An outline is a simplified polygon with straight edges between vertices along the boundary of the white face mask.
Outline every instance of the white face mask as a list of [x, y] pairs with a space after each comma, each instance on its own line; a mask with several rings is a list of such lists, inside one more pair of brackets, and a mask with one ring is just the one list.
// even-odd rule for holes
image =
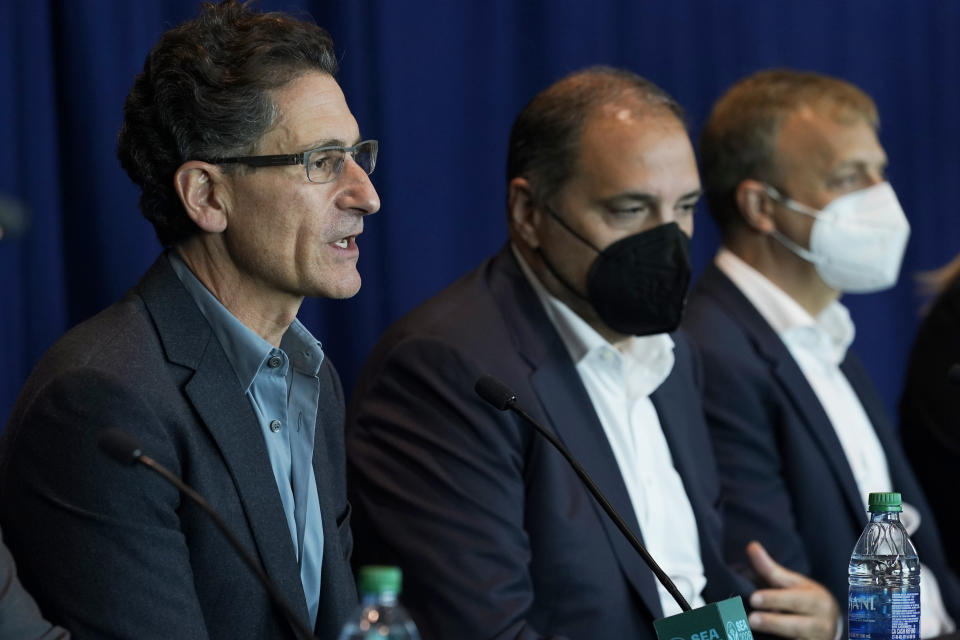
[[792, 211], [814, 217], [809, 251], [774, 229], [772, 236], [800, 257], [814, 264], [819, 275], [828, 286], [841, 292], [862, 293], [877, 291], [891, 287], [896, 283], [910, 230], [909, 224], [892, 187], [887, 181], [864, 189], [850, 193], [835, 199], [819, 211], [783, 196], [772, 187], [766, 186], [767, 193]]

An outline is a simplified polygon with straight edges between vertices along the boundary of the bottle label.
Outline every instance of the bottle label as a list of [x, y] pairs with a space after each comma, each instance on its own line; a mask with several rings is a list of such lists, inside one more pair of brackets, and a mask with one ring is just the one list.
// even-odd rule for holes
[[849, 639], [854, 640], [919, 640], [920, 606], [919, 588], [887, 588], [871, 586], [851, 586], [849, 593]]

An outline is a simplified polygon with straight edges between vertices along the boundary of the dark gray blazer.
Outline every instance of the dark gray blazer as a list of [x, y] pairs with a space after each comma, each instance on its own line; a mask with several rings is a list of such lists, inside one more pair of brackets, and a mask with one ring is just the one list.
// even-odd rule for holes
[[[474, 394], [474, 384], [480, 374], [495, 374], [516, 391], [520, 405], [561, 439], [591, 475], [635, 533], [639, 533], [636, 517], [612, 450], [570, 356], [509, 249], [505, 249], [393, 326], [378, 344], [363, 371], [348, 412], [348, 451], [359, 560], [398, 563], [404, 570], [404, 599], [426, 639], [624, 638], [654, 640], [653, 621], [662, 615], [653, 575], [581, 483], [559, 453], [510, 413], [498, 412]], [[752, 587], [729, 570], [722, 561], [719, 482], [700, 403], [698, 370], [692, 349], [683, 335], [674, 333], [676, 364], [664, 384], [651, 395], [698, 524], [709, 601], [752, 592]]]
[[[8, 544], [17, 559], [23, 583], [33, 593], [45, 614], [80, 638], [290, 638], [294, 636], [257, 581], [205, 514], [147, 468], [124, 468], [97, 450], [97, 436], [104, 427], [120, 427], [138, 440], [146, 452], [205, 496], [249, 549], [304, 621], [308, 616], [296, 558], [265, 445], [254, 412], [210, 327], [164, 257], [160, 257], [132, 291], [121, 301], [67, 333], [44, 356], [24, 386], [0, 441], [0, 518]], [[332, 365], [325, 361], [319, 373], [321, 384], [314, 466], [320, 496], [325, 538], [321, 596], [316, 633], [322, 638], [334, 638], [357, 601], [349, 560], [352, 542], [345, 488], [342, 389]]]

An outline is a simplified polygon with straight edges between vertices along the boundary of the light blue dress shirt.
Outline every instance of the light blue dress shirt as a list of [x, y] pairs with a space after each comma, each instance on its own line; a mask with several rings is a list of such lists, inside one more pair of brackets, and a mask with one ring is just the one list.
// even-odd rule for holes
[[301, 579], [312, 626], [316, 625], [319, 602], [324, 539], [316, 478], [312, 464], [319, 395], [318, 373], [324, 357], [321, 345], [296, 318], [283, 335], [279, 350], [243, 324], [224, 307], [197, 278], [174, 252], [167, 255], [174, 270], [211, 326], [214, 334], [232, 365], [257, 417], [264, 438], [299, 565]]

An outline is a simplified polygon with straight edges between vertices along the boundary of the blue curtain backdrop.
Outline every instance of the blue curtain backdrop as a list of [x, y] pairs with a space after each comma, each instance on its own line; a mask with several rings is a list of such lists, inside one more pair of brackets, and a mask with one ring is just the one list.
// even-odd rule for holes
[[[914, 227], [899, 286], [882, 294], [845, 297], [857, 324], [856, 346], [892, 410], [896, 403], [921, 304], [911, 281], [913, 273], [942, 264], [960, 249], [960, 224], [954, 222], [960, 159], [960, 37], [960, 3], [953, 0], [539, 0], [328, 1], [262, 0], [261, 7], [307, 13], [333, 33], [342, 62], [341, 84], [365, 135], [381, 139], [381, 160], [373, 179], [384, 202], [381, 212], [369, 220], [361, 240], [361, 294], [349, 301], [307, 301], [300, 316], [339, 366], [348, 393], [371, 346], [390, 323], [495, 251], [504, 241], [504, 168], [507, 133], [515, 114], [538, 91], [567, 72], [595, 63], [627, 67], [655, 81], [686, 105], [695, 137], [714, 99], [731, 83], [756, 69], [784, 66], [815, 70], [851, 79], [877, 99], [883, 123], [881, 136], [891, 160], [889, 174]], [[163, 30], [195, 14], [198, 0], [1, 0], [0, 21], [0, 193], [27, 204], [33, 223], [26, 235], [0, 244], [0, 425], [5, 421], [20, 387], [39, 357], [65, 330], [120, 298], [160, 251], [152, 230], [137, 211], [137, 192], [120, 168], [113, 151], [125, 96], [149, 49]], [[693, 248], [696, 269], [701, 269], [715, 251], [717, 236], [704, 210], [698, 213]]]

